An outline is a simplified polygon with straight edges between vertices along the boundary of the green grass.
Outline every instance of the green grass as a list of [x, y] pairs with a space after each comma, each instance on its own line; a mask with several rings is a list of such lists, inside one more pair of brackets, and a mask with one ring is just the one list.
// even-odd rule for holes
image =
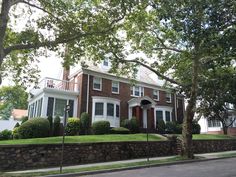
[[[72, 169], [65, 169], [64, 168], [63, 173], [73, 173], [84, 172], [101, 170], [116, 169], [131, 167], [134, 167], [148, 165], [155, 165], [160, 164], [173, 162], [185, 160], [187, 160], [179, 156], [178, 156], [170, 158], [161, 160], [153, 160], [149, 161], [149, 163], [146, 161], [135, 162], [129, 163], [123, 163], [119, 164], [95, 166], [87, 167]], [[37, 172], [31, 173], [33, 172], [27, 173], [14, 174], [12, 173], [0, 173], [1, 176], [4, 177], [16, 176], [19, 177], [38, 176], [52, 175], [59, 174], [59, 171], [57, 170], [58, 171], [41, 172]]]
[[224, 154], [225, 153], [221, 154], [220, 153], [219, 157], [223, 157], [227, 158], [228, 157], [236, 157], [236, 153], [226, 153]]
[[193, 139], [198, 140], [202, 139], [206, 140], [210, 140], [225, 139], [236, 139], [236, 137], [234, 136], [225, 135], [219, 134], [220, 135], [206, 134], [194, 134], [193, 137]]
[[[65, 139], [65, 143], [78, 143], [97, 142], [112, 142], [131, 141], [146, 141], [146, 134], [111, 134], [107, 135], [94, 135], [74, 136], [66, 136]], [[57, 144], [62, 142], [62, 137], [49, 137], [47, 138], [42, 138], [26, 139], [12, 140], [0, 141], [0, 145], [8, 145], [27, 144]], [[149, 137], [149, 141], [158, 141], [163, 140], [165, 139], [161, 137], [153, 134], [150, 134]]]

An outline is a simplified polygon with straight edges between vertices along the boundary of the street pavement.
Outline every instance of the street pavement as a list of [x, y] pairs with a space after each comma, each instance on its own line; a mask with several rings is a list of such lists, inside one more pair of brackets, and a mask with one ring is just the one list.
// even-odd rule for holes
[[154, 167], [139, 169], [133, 170], [129, 170], [117, 172], [107, 173], [92, 175], [88, 175], [85, 177], [236, 177], [236, 158], [230, 158], [226, 159], [222, 159], [207, 161], [197, 162], [185, 164], [174, 165], [166, 166]]

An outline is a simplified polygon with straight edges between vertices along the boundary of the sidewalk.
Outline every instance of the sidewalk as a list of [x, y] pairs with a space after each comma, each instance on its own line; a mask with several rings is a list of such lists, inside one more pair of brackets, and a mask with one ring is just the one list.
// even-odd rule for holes
[[[119, 164], [123, 164], [137, 162], [142, 162], [148, 160], [145, 158], [143, 158], [141, 159], [125, 160], [121, 161], [107, 162], [88, 164], [83, 165], [67, 166], [63, 167], [63, 170], [68, 169], [78, 169], [88, 167], [99, 166], [112, 165]], [[201, 157], [205, 159], [203, 160], [208, 160], [222, 158], [222, 155], [227, 155], [235, 153], [236, 155], [236, 151], [225, 151], [223, 152], [209, 153], [199, 154], [195, 154], [196, 157]], [[59, 167], [54, 167], [56, 168], [47, 168], [30, 170], [18, 171], [10, 172], [6, 172], [9, 173], [14, 174], [27, 173], [44, 172], [56, 171], [59, 170]], [[178, 156], [168, 156], [164, 157], [160, 157], [150, 158], [150, 161], [155, 160], [163, 160], [172, 158]], [[175, 162], [169, 163], [172, 164], [177, 164], [182, 162], [180, 161]], [[197, 160], [190, 160], [193, 161], [197, 161], [200, 159], [195, 159]]]

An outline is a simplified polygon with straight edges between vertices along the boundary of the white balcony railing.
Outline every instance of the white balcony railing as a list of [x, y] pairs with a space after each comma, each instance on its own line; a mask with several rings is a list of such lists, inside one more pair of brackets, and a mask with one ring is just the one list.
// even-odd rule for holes
[[38, 89], [42, 89], [46, 88], [60, 90], [65, 91], [69, 91], [78, 92], [79, 90], [78, 83], [72, 82], [74, 81], [69, 81], [57, 79], [47, 77], [43, 79], [38, 83], [39, 84], [35, 87]]

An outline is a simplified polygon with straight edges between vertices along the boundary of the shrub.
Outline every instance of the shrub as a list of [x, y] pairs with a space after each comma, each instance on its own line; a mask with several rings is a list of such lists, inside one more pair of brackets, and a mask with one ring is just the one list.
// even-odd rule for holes
[[34, 118], [30, 119], [24, 123], [19, 127], [18, 131], [20, 138], [24, 138], [22, 139], [29, 138], [34, 138], [47, 137], [49, 134], [50, 127], [49, 122], [47, 119], [43, 118]]
[[0, 131], [0, 140], [7, 140], [12, 139], [12, 131], [10, 130], [5, 129], [5, 131], [4, 129], [1, 133]]
[[50, 129], [49, 135], [51, 136], [53, 133], [53, 120], [52, 116], [48, 116], [47, 120], [49, 121]]
[[28, 116], [23, 116], [21, 120], [21, 124], [25, 123], [28, 119]]
[[110, 122], [108, 121], [97, 121], [93, 123], [92, 126], [93, 133], [97, 135], [100, 134], [109, 134], [110, 128]]
[[126, 128], [122, 127], [115, 127], [111, 129], [110, 132], [112, 134], [129, 134], [130, 132], [130, 130]]
[[56, 116], [53, 123], [53, 135], [55, 136], [59, 136], [60, 135], [61, 125], [60, 121], [61, 121], [59, 116]]
[[80, 130], [81, 125], [80, 124], [80, 119], [78, 118], [68, 118], [68, 121], [66, 126], [65, 131], [67, 135], [72, 135], [70, 136], [78, 135]]
[[163, 134], [165, 133], [166, 125], [164, 121], [165, 120], [158, 120], [157, 123], [157, 125], [156, 125], [158, 133]]
[[12, 132], [12, 135], [13, 139], [19, 139], [20, 137], [18, 130], [19, 130], [19, 127], [15, 127]]
[[138, 133], [139, 132], [139, 128], [137, 120], [134, 116], [133, 118], [130, 119], [126, 119], [121, 122], [121, 126], [130, 130], [131, 133]]
[[20, 126], [21, 125], [17, 122], [15, 126], [13, 127], [16, 128]]
[[80, 122], [81, 120], [81, 130], [82, 134], [88, 134], [89, 130], [89, 123], [90, 117], [89, 119], [89, 114], [85, 112], [84, 111], [81, 115]]
[[199, 124], [198, 125], [197, 121], [193, 121], [192, 124], [192, 134], [200, 134], [201, 128]]
[[166, 133], [173, 134], [180, 134], [182, 131], [182, 126], [179, 124], [175, 122], [167, 122], [166, 125]]

